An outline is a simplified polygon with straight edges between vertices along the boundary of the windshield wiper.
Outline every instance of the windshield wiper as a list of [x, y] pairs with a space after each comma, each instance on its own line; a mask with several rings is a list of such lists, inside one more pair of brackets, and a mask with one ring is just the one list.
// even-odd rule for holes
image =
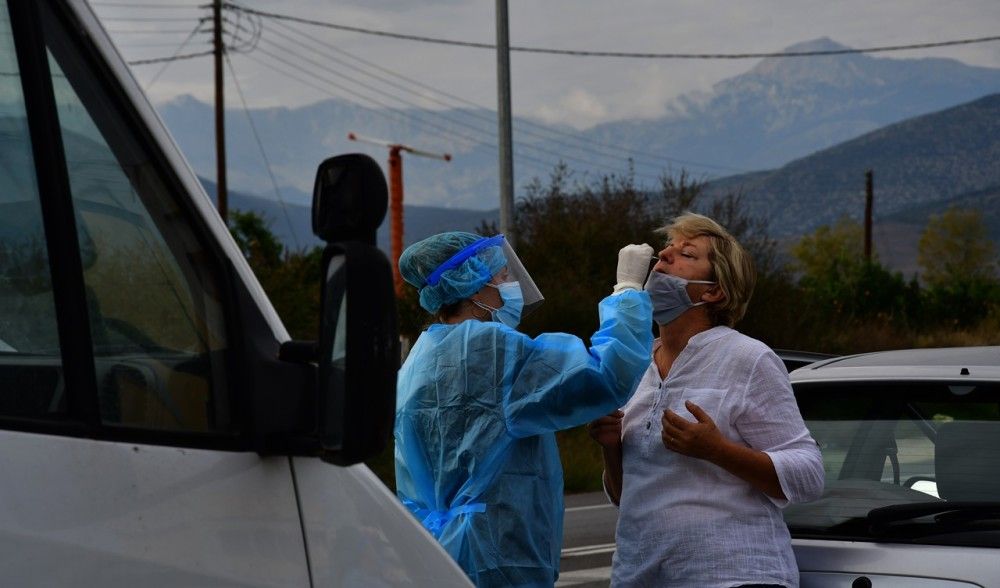
[[[932, 527], [934, 532], [946, 532], [967, 528], [969, 523], [975, 523], [994, 520], [1000, 527], [1000, 502], [970, 501], [935, 501], [906, 504], [899, 504], [882, 507], [871, 510], [866, 517], [872, 535], [886, 535], [905, 527], [912, 530], [913, 526]], [[916, 520], [935, 515], [932, 521], [923, 522]]]

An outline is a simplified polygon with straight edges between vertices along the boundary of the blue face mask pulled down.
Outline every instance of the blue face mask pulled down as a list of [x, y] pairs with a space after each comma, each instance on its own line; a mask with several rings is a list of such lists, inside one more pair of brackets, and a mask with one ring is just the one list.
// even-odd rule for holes
[[701, 284], [712, 284], [716, 282], [700, 280], [689, 280], [657, 271], [651, 271], [644, 288], [650, 296], [653, 307], [653, 318], [658, 325], [666, 325], [674, 320], [690, 308], [705, 304], [705, 302], [692, 303], [686, 288], [688, 283]]
[[500, 308], [495, 308], [477, 301], [472, 301], [478, 306], [486, 310], [490, 311], [492, 320], [503, 323], [511, 328], [516, 328], [519, 324], [523, 308], [523, 297], [519, 283], [520, 282], [515, 281], [498, 284], [488, 283], [487, 285], [497, 289], [503, 303]]

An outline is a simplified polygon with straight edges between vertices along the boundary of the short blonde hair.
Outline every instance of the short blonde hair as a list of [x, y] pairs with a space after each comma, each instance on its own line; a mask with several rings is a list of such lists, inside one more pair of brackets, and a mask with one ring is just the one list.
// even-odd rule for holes
[[691, 212], [685, 212], [657, 231], [672, 240], [677, 236], [689, 238], [704, 236], [709, 238], [709, 260], [712, 270], [712, 280], [716, 282], [724, 294], [724, 300], [706, 305], [713, 325], [724, 325], [732, 327], [744, 316], [755, 286], [756, 274], [751, 257], [738, 241], [724, 228], [711, 218]]

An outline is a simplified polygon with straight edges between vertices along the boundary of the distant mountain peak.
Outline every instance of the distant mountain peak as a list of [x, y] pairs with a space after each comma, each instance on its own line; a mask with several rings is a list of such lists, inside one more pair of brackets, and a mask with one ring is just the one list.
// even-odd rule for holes
[[[769, 57], [764, 59], [746, 73], [721, 82], [717, 85], [724, 88], [729, 81], [754, 80], [759, 81], [764, 80], [780, 84], [788, 83], [799, 84], [804, 82], [843, 87], [856, 83], [864, 83], [871, 74], [868, 70], [875, 59], [863, 54], [836, 54], [828, 55], [785, 57]], [[784, 53], [822, 51], [840, 51], [851, 48], [826, 37], [822, 37], [790, 45], [780, 52]]]
[[166, 107], [179, 109], [205, 107], [210, 105], [189, 94], [182, 94], [157, 104], [157, 108], [162, 108]]
[[785, 53], [802, 52], [829, 51], [838, 51], [852, 49], [845, 45], [836, 42], [828, 37], [821, 37], [816, 39], [800, 42], [784, 48], [781, 52]]

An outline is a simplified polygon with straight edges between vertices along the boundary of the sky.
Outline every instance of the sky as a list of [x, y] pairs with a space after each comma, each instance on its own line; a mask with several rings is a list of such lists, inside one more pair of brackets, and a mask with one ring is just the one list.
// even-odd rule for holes
[[[796, 43], [824, 37], [852, 47], [904, 45], [1000, 35], [1000, 0], [635, 0], [509, 0], [510, 45], [600, 51], [675, 53], [719, 53], [776, 52]], [[245, 40], [258, 30], [257, 40], [231, 52], [232, 75], [227, 71], [227, 97], [242, 94], [249, 107], [295, 107], [338, 96], [369, 107], [422, 107], [435, 109], [472, 104], [496, 108], [496, 54], [492, 50], [431, 44], [265, 19], [237, 21]], [[513, 114], [583, 129], [608, 121], [662, 116], [677, 96], [709, 93], [714, 83], [751, 69], [760, 59], [707, 61], [560, 56], [517, 52], [510, 54]], [[348, 26], [403, 34], [485, 43], [496, 42], [495, 2], [484, 0], [298, 0], [294, 2], [239, 0], [240, 5], [263, 11]], [[200, 53], [210, 48], [209, 32], [191, 33], [209, 12], [201, 7], [208, 0], [98, 0], [91, 3], [127, 61]], [[156, 104], [187, 94], [207, 102], [213, 98], [212, 59], [204, 57], [132, 66], [136, 77]], [[878, 54], [894, 58], [945, 57], [973, 65], [1000, 68], [1000, 42]]]

